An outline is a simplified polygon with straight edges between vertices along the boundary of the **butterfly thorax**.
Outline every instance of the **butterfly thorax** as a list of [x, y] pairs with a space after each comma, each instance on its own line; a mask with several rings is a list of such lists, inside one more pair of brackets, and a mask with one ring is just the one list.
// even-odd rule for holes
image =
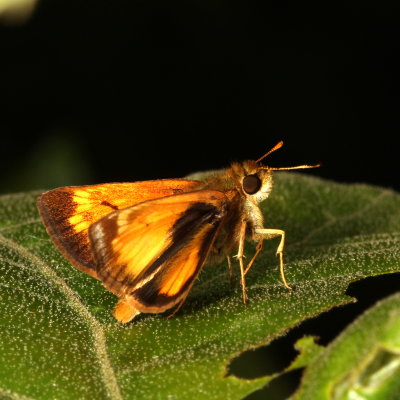
[[211, 263], [218, 262], [222, 258], [230, 254], [237, 245], [239, 240], [241, 224], [244, 218], [247, 224], [246, 233], [247, 239], [254, 240], [259, 240], [255, 230], [263, 227], [264, 221], [262, 213], [259, 206], [260, 202], [267, 198], [272, 188], [272, 172], [265, 167], [253, 161], [246, 161], [241, 163], [233, 163], [230, 168], [214, 173], [207, 178], [201, 187], [203, 189], [217, 190], [222, 192], [227, 196], [228, 204], [225, 218], [221, 226], [221, 230], [214, 245], [214, 250], [210, 256]]

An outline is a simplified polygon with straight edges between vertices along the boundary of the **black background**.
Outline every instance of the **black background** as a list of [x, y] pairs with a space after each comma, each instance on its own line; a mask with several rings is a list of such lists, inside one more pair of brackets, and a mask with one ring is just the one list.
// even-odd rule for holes
[[1, 74], [0, 139], [1, 192], [110, 181], [128, 181], [183, 176], [191, 172], [227, 166], [232, 160], [255, 159], [281, 139], [285, 142], [284, 148], [269, 157], [268, 163], [275, 166], [322, 162], [323, 167], [310, 173], [342, 182], [365, 182], [398, 189], [399, 73], [399, 11], [396, 5], [360, 2], [290, 2], [164, 1], [42, 0], [30, 20], [25, 25], [0, 27]]

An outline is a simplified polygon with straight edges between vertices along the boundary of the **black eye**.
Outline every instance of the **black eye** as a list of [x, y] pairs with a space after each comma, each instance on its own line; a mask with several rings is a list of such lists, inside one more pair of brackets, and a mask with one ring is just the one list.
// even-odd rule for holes
[[259, 190], [261, 186], [261, 181], [257, 175], [247, 175], [243, 180], [242, 184], [243, 186], [243, 190], [248, 194], [253, 194], [259, 191]]

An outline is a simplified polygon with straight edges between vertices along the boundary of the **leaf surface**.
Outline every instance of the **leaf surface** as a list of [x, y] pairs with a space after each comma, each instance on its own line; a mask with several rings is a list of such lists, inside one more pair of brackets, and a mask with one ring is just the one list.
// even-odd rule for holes
[[[278, 240], [267, 241], [261, 254], [247, 276], [249, 305], [243, 306], [237, 268], [235, 268], [234, 287], [230, 287], [227, 263], [204, 269], [181, 310], [167, 321], [164, 315], [144, 315], [128, 325], [117, 324], [111, 314], [116, 298], [97, 281], [70, 266], [52, 245], [39, 219], [35, 203], [39, 192], [0, 196], [0, 297], [1, 303], [0, 326], [0, 398], [11, 399], [211, 399], [239, 399], [260, 388], [270, 380], [271, 376], [248, 380], [226, 375], [230, 360], [245, 350], [265, 344], [282, 335], [302, 321], [339, 305], [353, 301], [345, 292], [350, 282], [369, 276], [400, 271], [400, 196], [392, 191], [365, 185], [343, 185], [300, 174], [276, 173], [274, 192], [262, 205], [266, 227], [285, 229], [287, 236], [285, 251], [286, 278], [294, 290], [287, 290], [281, 283], [276, 252]], [[249, 260], [255, 248], [252, 243], [247, 243], [246, 252]]]
[[302, 384], [298, 392], [291, 398], [295, 400], [320, 399], [348, 400], [355, 399], [388, 400], [398, 400], [400, 392], [400, 293], [396, 293], [373, 306], [351, 324], [323, 351], [308, 365]]

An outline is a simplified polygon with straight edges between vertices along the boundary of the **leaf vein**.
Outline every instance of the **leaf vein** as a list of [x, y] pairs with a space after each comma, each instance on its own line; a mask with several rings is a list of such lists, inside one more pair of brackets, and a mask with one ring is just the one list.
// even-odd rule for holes
[[308, 242], [309, 242], [312, 237], [324, 231], [339, 221], [345, 221], [353, 219], [361, 215], [365, 214], [368, 210], [372, 208], [390, 194], [392, 193], [388, 191], [383, 191], [376, 196], [368, 203], [363, 207], [353, 213], [347, 215], [342, 217], [337, 217], [332, 215], [328, 218], [326, 222], [322, 224], [318, 227], [312, 230], [304, 237], [300, 240], [292, 244], [292, 246], [298, 246], [303, 245]]
[[40, 219], [38, 218], [33, 218], [26, 221], [20, 223], [9, 225], [4, 226], [0, 227], [0, 232], [2, 232], [13, 229], [19, 228], [24, 226], [29, 225], [40, 222]]
[[36, 266], [42, 274], [46, 276], [64, 295], [73, 309], [87, 322], [92, 332], [93, 342], [95, 349], [95, 353], [97, 357], [102, 374], [103, 382], [112, 400], [122, 400], [122, 396], [120, 390], [115, 374], [108, 356], [107, 350], [106, 339], [103, 327], [88, 310], [80, 300], [74, 291], [42, 260], [37, 256], [25, 248], [14, 241], [0, 234], [0, 244], [16, 252]]
[[4, 397], [3, 396], [8, 398], [12, 400], [35, 400], [30, 397], [24, 396], [24, 395], [13, 392], [5, 388], [1, 388], [0, 386], [0, 396]]

